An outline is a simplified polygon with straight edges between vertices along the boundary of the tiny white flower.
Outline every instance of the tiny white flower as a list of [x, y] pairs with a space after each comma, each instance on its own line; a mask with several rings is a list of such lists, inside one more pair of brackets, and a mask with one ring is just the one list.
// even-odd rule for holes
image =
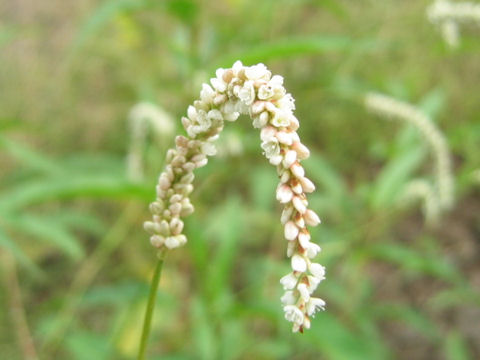
[[294, 109], [295, 111], [295, 101], [291, 94], [287, 94], [281, 98], [277, 101], [277, 106], [284, 111], [288, 113], [291, 113]]
[[310, 298], [310, 293], [308, 288], [306, 284], [304, 283], [302, 283], [297, 286], [297, 290], [298, 290], [302, 299], [306, 302], [308, 302]]
[[309, 275], [307, 276], [308, 284], [308, 288], [310, 293], [313, 293], [318, 286], [319, 284], [323, 279], [321, 280], [317, 278], [314, 276]]
[[297, 300], [295, 296], [293, 291], [286, 291], [284, 295], [281, 297], [281, 301], [283, 305], [291, 305], [295, 304]]
[[307, 256], [311, 259], [315, 257], [321, 250], [320, 246], [314, 243], [309, 242], [306, 248], [307, 252]]
[[[284, 184], [278, 187], [277, 190], [276, 196], [277, 200], [281, 203], [287, 203], [292, 200], [293, 194], [289, 186], [288, 186]], [[282, 219], [285, 219], [288, 215], [290, 218], [291, 214], [290, 211], [294, 212], [293, 211], [293, 208], [290, 208], [290, 210], [288, 210], [288, 214], [286, 211], [282, 216]]]
[[307, 268], [307, 264], [305, 260], [301, 255], [297, 254], [296, 254], [292, 256], [291, 262], [291, 266], [293, 270], [300, 272], [305, 272]]
[[293, 221], [289, 221], [285, 224], [284, 231], [284, 235], [286, 239], [287, 240], [291, 241], [295, 240], [298, 235], [299, 231], [298, 227], [295, 225]]
[[203, 153], [208, 156], [212, 156], [216, 154], [217, 152], [216, 148], [214, 144], [210, 142], [204, 142], [206, 143], [202, 144], [201, 149], [202, 153]]
[[301, 143], [297, 141], [295, 141], [292, 145], [292, 149], [296, 151], [297, 153], [298, 158], [301, 160], [303, 160], [309, 157], [310, 156], [310, 152], [308, 148], [304, 145]]
[[206, 103], [212, 103], [214, 98], [216, 94], [214, 90], [212, 89], [210, 85], [206, 84], [202, 84], [202, 89], [200, 93], [200, 99]]
[[320, 280], [326, 279], [325, 278], [325, 267], [317, 263], [311, 263], [309, 267], [309, 269], [312, 274], [313, 275]]
[[246, 77], [250, 80], [258, 80], [262, 79], [265, 80], [269, 80], [271, 76], [271, 74], [264, 64], [261, 63], [256, 65], [248, 67], [245, 68], [245, 73]]
[[309, 247], [308, 246], [310, 243], [310, 235], [308, 231], [301, 231], [298, 237], [300, 245], [305, 249]]
[[325, 305], [326, 305], [325, 301], [319, 298], [311, 297], [306, 306], [307, 313], [310, 317], [311, 316], [317, 311], [317, 309], [325, 310]]
[[279, 141], [274, 141], [277, 139], [272, 138], [271, 140], [262, 142], [261, 147], [264, 151], [264, 153], [265, 157], [269, 159], [280, 154], [280, 146], [278, 142]]
[[310, 193], [314, 191], [315, 190], [315, 186], [312, 181], [305, 177], [300, 177], [299, 180], [304, 192], [306, 193]]
[[299, 179], [303, 178], [305, 174], [305, 172], [302, 166], [297, 162], [290, 167], [290, 169], [293, 175]]
[[214, 89], [221, 93], [225, 92], [227, 88], [227, 84], [220, 78], [212, 78], [210, 81]]
[[276, 109], [274, 112], [273, 118], [271, 120], [271, 124], [276, 127], [288, 127], [290, 124], [290, 122], [288, 114], [284, 112], [284, 111], [280, 109]]
[[176, 248], [180, 246], [180, 243], [177, 237], [175, 236], [170, 236], [166, 238], [165, 242], [165, 246], [170, 249]]
[[298, 279], [294, 274], [295, 273], [289, 273], [281, 278], [280, 281], [281, 285], [283, 286], [284, 290], [289, 290], [294, 289], [297, 283]]
[[284, 159], [283, 164], [285, 168], [289, 168], [297, 159], [297, 153], [293, 150], [288, 150], [285, 155]]
[[[294, 210], [292, 206], [286, 206], [283, 210], [281, 216], [281, 222], [283, 225], [290, 219], [292, 215]], [[277, 200], [281, 201], [280, 200], [278, 197], [278, 188], [277, 190]], [[289, 201], [288, 199], [285, 203]], [[285, 187], [288, 189], [288, 186]]]
[[293, 141], [293, 133], [289, 132], [282, 131], [278, 131], [276, 135], [277, 138], [279, 142], [288, 146], [292, 145]]
[[153, 246], [158, 248], [162, 246], [164, 244], [165, 240], [165, 238], [159, 235], [154, 235], [150, 237], [150, 242]]
[[275, 93], [274, 94], [274, 90], [272, 86], [268, 84], [261, 85], [258, 91], [258, 98], [262, 100], [267, 100], [273, 97]]
[[285, 319], [298, 325], [302, 325], [304, 320], [304, 315], [301, 310], [297, 307], [293, 305], [285, 305], [284, 308], [285, 315]]
[[305, 204], [303, 200], [298, 196], [294, 196], [292, 200], [292, 203], [299, 213], [303, 214], [305, 213], [307, 209]]
[[309, 209], [305, 212], [304, 216], [306, 223], [311, 226], [316, 226], [321, 222], [320, 219], [316, 213], [310, 209]]
[[255, 97], [255, 89], [253, 83], [253, 81], [246, 81], [243, 86], [240, 90], [238, 94], [239, 99], [246, 105], [250, 105], [254, 103]]

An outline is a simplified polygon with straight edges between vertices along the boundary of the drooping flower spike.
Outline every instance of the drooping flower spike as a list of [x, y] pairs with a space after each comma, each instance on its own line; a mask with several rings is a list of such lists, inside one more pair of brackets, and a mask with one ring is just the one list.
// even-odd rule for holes
[[309, 157], [309, 149], [302, 144], [296, 131], [299, 127], [299, 122], [292, 112], [295, 108], [293, 97], [285, 91], [282, 76], [272, 74], [263, 64], [248, 67], [237, 61], [231, 69], [218, 69], [215, 77], [210, 80], [211, 85], [203, 84], [199, 99], [187, 108], [187, 116], [181, 119], [188, 136], [176, 136], [176, 148], [168, 150], [165, 170], [160, 176], [156, 190], [158, 198], [149, 206], [154, 219], [144, 223], [145, 228], [151, 235], [150, 241], [154, 247], [173, 249], [185, 244], [187, 239], [183, 232], [184, 225], [182, 218], [195, 210], [188, 196], [193, 190], [194, 170], [207, 164], [209, 156], [215, 155], [216, 149], [214, 143], [224, 126], [224, 121], [236, 121], [241, 114], [248, 114], [253, 121], [253, 127], [260, 129], [261, 147], [265, 156], [276, 168], [280, 181], [276, 193], [276, 198], [284, 207], [281, 217], [281, 222], [284, 227], [284, 235], [287, 242], [287, 255], [291, 260], [292, 271], [280, 280], [285, 292], [281, 299], [286, 319], [293, 323], [293, 332], [302, 331], [310, 327], [310, 319], [316, 311], [325, 307], [324, 300], [310, 296], [325, 277], [325, 267], [311, 261], [318, 253], [321, 247], [311, 241], [307, 226], [317, 226], [320, 222], [318, 215], [309, 208], [306, 193], [314, 192], [315, 186], [306, 176], [300, 162]]

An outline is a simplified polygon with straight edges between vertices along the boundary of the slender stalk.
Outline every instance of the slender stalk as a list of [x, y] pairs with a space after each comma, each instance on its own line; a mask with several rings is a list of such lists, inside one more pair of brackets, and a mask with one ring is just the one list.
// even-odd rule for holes
[[158, 254], [158, 259], [151, 283], [149, 297], [144, 319], [143, 327], [140, 344], [138, 356], [137, 360], [144, 360], [151, 326], [157, 293], [159, 283], [165, 255], [166, 251], [162, 249]]

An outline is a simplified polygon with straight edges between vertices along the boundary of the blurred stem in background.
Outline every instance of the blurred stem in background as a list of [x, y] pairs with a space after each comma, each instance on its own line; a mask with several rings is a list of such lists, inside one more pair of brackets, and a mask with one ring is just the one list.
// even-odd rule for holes
[[164, 249], [159, 251], [157, 255], [158, 259], [155, 269], [151, 284], [147, 307], [145, 314], [141, 339], [138, 356], [138, 360], [142, 360], [145, 359], [145, 354], [149, 336], [156, 298], [162, 269], [166, 253], [166, 249]]
[[3, 272], [5, 287], [5, 292], [7, 296], [12, 324], [18, 340], [18, 344], [25, 360], [37, 360], [38, 358], [34, 342], [31, 335], [22, 301], [20, 288], [16, 266], [15, 259], [9, 252], [6, 251], [2, 254], [1, 258], [3, 266]]
[[42, 347], [42, 353], [53, 356], [64, 339], [64, 335], [68, 329], [72, 321], [86, 291], [94, 279], [113, 251], [119, 247], [122, 241], [126, 239], [126, 234], [132, 222], [137, 220], [141, 208], [136, 202], [132, 202], [127, 205], [110, 231], [105, 235], [91, 255], [83, 264], [77, 273], [68, 292], [68, 296], [62, 308], [54, 321], [52, 329], [48, 334]]

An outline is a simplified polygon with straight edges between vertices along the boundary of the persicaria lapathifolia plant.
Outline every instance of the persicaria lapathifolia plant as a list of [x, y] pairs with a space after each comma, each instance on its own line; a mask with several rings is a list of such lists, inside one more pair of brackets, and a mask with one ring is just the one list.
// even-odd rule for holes
[[188, 241], [183, 232], [184, 225], [182, 218], [195, 210], [188, 196], [193, 190], [194, 170], [207, 164], [207, 157], [216, 154], [214, 142], [223, 128], [225, 121], [236, 121], [241, 114], [248, 114], [253, 120], [253, 127], [260, 129], [261, 146], [264, 154], [271, 164], [275, 166], [280, 180], [276, 193], [277, 200], [284, 206], [281, 218], [287, 243], [287, 255], [291, 260], [292, 271], [280, 280], [286, 293], [281, 298], [286, 319], [293, 323], [293, 332], [302, 331], [310, 327], [310, 319], [318, 309], [324, 309], [325, 301], [311, 295], [318, 285], [325, 277], [325, 267], [311, 261], [318, 253], [321, 247], [312, 242], [307, 226], [316, 226], [321, 222], [316, 213], [308, 208], [306, 193], [314, 192], [315, 186], [305, 175], [305, 171], [300, 162], [309, 157], [309, 150], [302, 144], [296, 131], [299, 127], [299, 122], [292, 112], [295, 108], [293, 96], [287, 93], [283, 85], [283, 77], [274, 75], [262, 64], [248, 67], [237, 61], [231, 69], [217, 69], [215, 78], [210, 79], [211, 85], [203, 84], [199, 100], [194, 101], [193, 105], [188, 107], [187, 116], [181, 119], [188, 136], [176, 136], [176, 148], [168, 150], [166, 160], [167, 164], [164, 172], [160, 175], [157, 187], [157, 199], [149, 206], [154, 218], [145, 223], [145, 229], [151, 233], [150, 243], [163, 252], [183, 245]]

